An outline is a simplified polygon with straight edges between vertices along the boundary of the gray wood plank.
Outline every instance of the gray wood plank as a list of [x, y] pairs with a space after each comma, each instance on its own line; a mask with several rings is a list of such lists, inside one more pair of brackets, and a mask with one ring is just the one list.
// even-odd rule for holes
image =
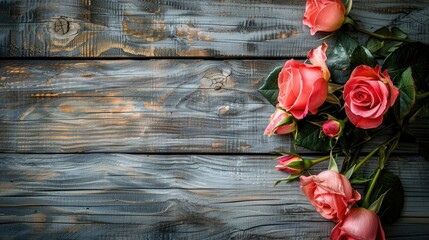
[[[274, 109], [257, 91], [264, 77], [276, 66], [283, 64], [283, 61], [263, 60], [240, 60], [220, 61], [196, 60], [152, 60], [138, 61], [134, 60], [86, 61], [0, 61], [0, 152], [25, 152], [48, 153], [71, 152], [187, 152], [214, 153], [268, 153], [274, 151], [289, 151], [294, 148], [291, 136], [271, 137], [264, 136], [263, 132]], [[400, 145], [399, 151], [416, 153], [416, 145], [412, 143]], [[427, 129], [426, 118], [415, 126], [421, 131]]]
[[268, 105], [255, 90], [268, 72], [277, 65], [281, 65], [280, 61], [216, 61], [184, 60], [120, 61], [0, 61], [0, 70], [2, 74], [0, 113], [0, 135], [1, 151], [32, 152], [81, 152], [86, 151], [113, 152], [256, 152], [278, 150], [290, 146], [289, 138], [268, 138], [262, 135], [274, 108]]
[[[308, 49], [320, 44], [319, 40], [323, 35], [310, 36], [309, 29], [301, 24], [306, 1], [294, 0], [283, 1], [273, 0], [231, 1], [205, 0], [198, 1], [186, 0], [114, 0], [110, 1], [100, 0], [46, 0], [42, 1], [2, 0], [0, 4], [0, 56], [31, 57], [39, 56], [108, 57], [140, 56], [149, 57], [159, 56], [194, 57], [243, 56], [270, 57], [305, 56]], [[397, 26], [409, 34], [410, 38], [429, 43], [429, 27], [427, 23], [429, 7], [429, 2], [425, 0], [409, 2], [385, 0], [365, 1], [354, 1], [352, 17], [362, 21], [362, 26], [370, 30], [375, 30], [383, 26]]]
[[[273, 169], [275, 164], [271, 156], [173, 155], [82, 154], [66, 155], [24, 154], [0, 154], [0, 239], [44, 239], [48, 238], [63, 239], [96, 238], [111, 239], [123, 237], [130, 239], [254, 239], [319, 239], [328, 237], [333, 224], [319, 216], [300, 191], [297, 183], [272, 187], [275, 180], [286, 175]], [[391, 226], [384, 226], [388, 239], [429, 238], [429, 216], [429, 176], [426, 171], [429, 167], [429, 162], [417, 156], [399, 156], [391, 159], [388, 167], [402, 178], [405, 191], [405, 205], [400, 219]]]

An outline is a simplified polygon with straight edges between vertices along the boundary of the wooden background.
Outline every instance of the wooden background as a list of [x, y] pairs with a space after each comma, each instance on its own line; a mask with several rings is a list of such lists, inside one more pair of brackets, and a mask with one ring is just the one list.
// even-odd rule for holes
[[[309, 49], [318, 46], [322, 35], [310, 36], [309, 31], [301, 22], [305, 4], [304, 0], [109, 0], [0, 0], [0, 203], [0, 239], [324, 239], [328, 238], [333, 224], [319, 216], [300, 191], [297, 183], [273, 187], [274, 181], [286, 175], [274, 170], [273, 152], [295, 150], [289, 136], [267, 138], [262, 135], [273, 109], [256, 91], [265, 76], [274, 68], [290, 58], [303, 59]], [[388, 239], [429, 239], [429, 162], [418, 155], [416, 143], [402, 143], [387, 167], [401, 177], [405, 190], [405, 205], [400, 219], [392, 225], [384, 225]], [[352, 16], [363, 21], [362, 26], [372, 31], [385, 25], [399, 27], [412, 38], [429, 44], [429, 1], [354, 0]], [[422, 118], [414, 127], [421, 135], [427, 135], [429, 118]], [[319, 154], [297, 149], [310, 157]]]

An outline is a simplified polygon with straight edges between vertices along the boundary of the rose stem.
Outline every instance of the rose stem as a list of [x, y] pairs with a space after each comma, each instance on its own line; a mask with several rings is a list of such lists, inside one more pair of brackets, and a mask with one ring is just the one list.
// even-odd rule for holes
[[383, 158], [382, 160], [379, 160], [379, 165], [376, 173], [372, 180], [367, 192], [366, 193], [364, 200], [362, 204], [362, 207], [367, 208], [369, 207], [369, 200], [372, 192], [378, 179], [381, 172], [384, 168], [386, 162], [391, 152], [395, 149], [399, 142], [400, 137], [400, 133], [397, 133], [395, 137], [385, 142], [385, 143], [378, 147], [379, 148], [386, 145], [392, 141], [394, 141], [392, 145], [390, 147], [387, 153]]
[[355, 30], [373, 37], [384, 40], [389, 40], [402, 42], [406, 42], [411, 43], [415, 42], [415, 41], [408, 39], [404, 39], [392, 36], [387, 36], [371, 32], [364, 29], [360, 28], [356, 26], [355, 25]]

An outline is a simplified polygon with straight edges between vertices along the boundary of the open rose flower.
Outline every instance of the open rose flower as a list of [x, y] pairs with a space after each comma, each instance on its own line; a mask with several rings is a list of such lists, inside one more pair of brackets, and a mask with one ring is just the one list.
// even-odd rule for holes
[[332, 32], [337, 30], [341, 27], [346, 15], [346, 10], [344, 4], [339, 0], [307, 0], [305, 11], [303, 19], [303, 24], [310, 27], [310, 32], [312, 36], [319, 31], [328, 32]]
[[310, 51], [308, 57], [312, 65], [300, 62], [293, 59], [286, 62], [280, 73], [278, 78], [279, 94], [278, 99], [280, 108], [281, 107], [291, 114], [297, 119], [303, 119], [309, 112], [316, 114], [320, 106], [325, 102], [328, 91], [328, 86], [327, 81], [329, 78], [329, 72], [325, 64], [326, 58], [325, 52], [328, 45], [324, 44], [315, 49]]
[[291, 114], [288, 113], [281, 109], [277, 108], [276, 107], [276, 111], [271, 115], [270, 122], [266, 129], [265, 128], [264, 134], [270, 136], [274, 134], [278, 135], [291, 133], [295, 131], [296, 129], [296, 123]]
[[374, 68], [364, 65], [362, 65], [355, 68], [351, 74], [350, 78], [346, 83], [344, 87], [345, 110], [348, 118], [357, 128], [369, 129], [378, 127], [383, 122], [383, 116], [394, 103], [399, 94], [398, 90], [393, 84], [386, 69], [382, 74], [378, 65]]
[[363, 208], [352, 208], [348, 214], [342, 221], [335, 226], [331, 233], [330, 240], [355, 239], [363, 239], [384, 240], [385, 238], [384, 232], [379, 218], [376, 213], [370, 210]]
[[356, 202], [360, 200], [360, 193], [353, 189], [348, 179], [339, 173], [331, 170], [327, 170], [316, 175], [308, 176], [300, 176], [300, 183], [301, 189], [305, 195], [316, 209], [324, 218], [337, 222], [341, 221], [348, 212], [350, 207]]

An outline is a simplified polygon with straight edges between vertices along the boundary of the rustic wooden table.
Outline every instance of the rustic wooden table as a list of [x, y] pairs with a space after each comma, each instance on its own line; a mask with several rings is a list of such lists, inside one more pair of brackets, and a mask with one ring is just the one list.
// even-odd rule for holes
[[[200, 0], [0, 0], [0, 165], [0, 239], [308, 239], [327, 239], [334, 224], [321, 218], [299, 190], [298, 182], [273, 188], [274, 181], [286, 175], [274, 170], [272, 151], [287, 151], [295, 148], [289, 137], [266, 137], [262, 134], [273, 108], [256, 91], [265, 76], [274, 68], [290, 58], [303, 59], [309, 49], [319, 45], [318, 36], [311, 37], [301, 22], [305, 4], [304, 0]], [[384, 226], [388, 239], [429, 239], [429, 162], [418, 155], [415, 143], [403, 143], [392, 158], [389, 168], [401, 177], [405, 190], [405, 205], [400, 219], [392, 225]], [[429, 43], [429, 1], [355, 0], [353, 16], [362, 20], [365, 28], [373, 30], [386, 25], [400, 27], [413, 39]], [[428, 118], [415, 127], [426, 135]]]

